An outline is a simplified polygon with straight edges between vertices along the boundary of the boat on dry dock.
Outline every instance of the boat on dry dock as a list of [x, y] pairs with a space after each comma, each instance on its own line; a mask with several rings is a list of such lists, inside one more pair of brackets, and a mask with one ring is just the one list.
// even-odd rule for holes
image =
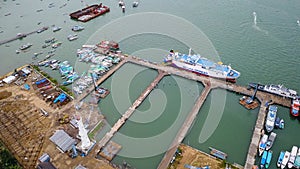
[[102, 3], [98, 4], [92, 5], [77, 11], [70, 14], [71, 19], [74, 19], [82, 22], [86, 22], [97, 17], [102, 15], [110, 11], [110, 8], [106, 6], [102, 5]]

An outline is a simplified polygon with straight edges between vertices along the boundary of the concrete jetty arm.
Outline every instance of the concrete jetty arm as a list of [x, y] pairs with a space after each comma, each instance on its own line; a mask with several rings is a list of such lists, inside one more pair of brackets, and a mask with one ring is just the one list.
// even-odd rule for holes
[[212, 89], [208, 86], [206, 86], [196, 101], [191, 111], [188, 115], [179, 131], [178, 132], [175, 138], [170, 146], [168, 150], [165, 154], [163, 158], [158, 167], [158, 169], [166, 169], [168, 166], [179, 145], [183, 140], [191, 126], [199, 111], [211, 90]]

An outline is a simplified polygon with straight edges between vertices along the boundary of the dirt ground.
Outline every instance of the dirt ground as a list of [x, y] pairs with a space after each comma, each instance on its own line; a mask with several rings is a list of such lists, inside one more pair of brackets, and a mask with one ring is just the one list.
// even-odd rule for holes
[[[59, 107], [52, 106], [50, 102], [46, 102], [37, 90], [35, 90], [30, 77], [25, 82], [30, 85], [30, 90], [26, 90], [22, 89], [22, 85], [6, 84], [0, 88], [0, 138], [4, 144], [13, 154], [24, 169], [33, 169], [38, 163], [38, 159], [43, 153], [47, 153], [50, 155], [51, 161], [58, 169], [72, 169], [80, 164], [85, 167], [91, 169], [97, 168], [102, 169], [114, 169], [105, 161], [96, 159], [92, 153], [85, 157], [79, 156], [73, 159], [66, 153], [61, 153], [49, 139], [57, 129], [67, 129], [72, 127], [69, 123], [61, 124], [58, 121], [59, 114], [69, 113], [69, 118], [75, 111], [75, 109], [68, 110], [65, 112], [61, 112]], [[91, 121], [90, 126], [93, 127], [101, 117], [99, 116], [93, 116], [96, 111], [91, 114]], [[49, 113], [49, 116], [44, 116], [41, 112], [41, 108], [45, 110]], [[90, 118], [90, 116], [84, 117], [85, 119]], [[92, 152], [96, 150], [93, 149]]]
[[177, 157], [175, 161], [169, 168], [170, 169], [188, 169], [185, 167], [185, 164], [196, 167], [202, 167], [209, 166], [210, 168], [211, 169], [219, 169], [224, 168], [224, 169], [226, 168], [222, 166], [223, 162], [209, 155], [203, 153], [199, 151], [198, 150], [183, 144], [182, 143], [179, 147], [182, 151], [182, 152], [181, 156]]

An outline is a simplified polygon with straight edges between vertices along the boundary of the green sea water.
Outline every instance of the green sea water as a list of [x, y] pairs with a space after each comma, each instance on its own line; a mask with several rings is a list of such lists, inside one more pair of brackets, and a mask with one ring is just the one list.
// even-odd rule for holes
[[[122, 13], [117, 0], [112, 1], [104, 0], [103, 3], [111, 8], [110, 12], [87, 23], [80, 23], [69, 19], [69, 13], [84, 7], [88, 4], [94, 4], [99, 2], [94, 0], [72, 1], [45, 0], [39, 1], [20, 0], [10, 1], [0, 1], [0, 41], [13, 37], [19, 32], [24, 33], [32, 31], [44, 26], [50, 26], [49, 30], [0, 46], [1, 56], [0, 73], [3, 74], [26, 63], [36, 62], [32, 59], [33, 53], [43, 51], [44, 55], [38, 56], [41, 60], [51, 48], [41, 48], [46, 38], [54, 37], [63, 43], [56, 51], [53, 59], [67, 60], [79, 70], [85, 65], [77, 62], [76, 49], [80, 48], [82, 44], [119, 37], [121, 50], [125, 53], [133, 54], [151, 61], [160, 62], [171, 48], [186, 54], [191, 46], [194, 51], [209, 57], [215, 57], [225, 64], [229, 64], [235, 69], [241, 72], [241, 76], [238, 80], [237, 84], [246, 85], [251, 82], [282, 84], [290, 88], [300, 91], [300, 69], [298, 60], [300, 51], [300, 27], [296, 22], [300, 17], [300, 2], [296, 0], [284, 1], [280, 0], [252, 1], [247, 0], [239, 1], [204, 0], [196, 1], [164, 0], [140, 1], [139, 8], [131, 8], [131, 1], [126, 1], [126, 14]], [[199, 84], [174, 76], [169, 76], [164, 78], [113, 139], [124, 147], [113, 162], [121, 165], [125, 159], [133, 168], [156, 168], [164, 154], [156, 149], [164, 150], [171, 142], [183, 121], [203, 87]], [[228, 161], [244, 165], [247, 151], [257, 115], [258, 109], [251, 111], [246, 110], [237, 103], [240, 96], [233, 93], [226, 92], [219, 90], [213, 90], [201, 109], [191, 129], [185, 138], [184, 143], [208, 153], [208, 147], [214, 147], [228, 153]], [[112, 90], [111, 94], [100, 103], [99, 107], [111, 126], [115, 123], [153, 79], [157, 74], [156, 70], [146, 69], [137, 65], [126, 64], [102, 85]], [[270, 168], [274, 168], [280, 150], [290, 150], [292, 146], [299, 143], [300, 137], [297, 133], [300, 126], [298, 119], [294, 119], [290, 116], [287, 108], [279, 107], [279, 117], [286, 119], [286, 128], [282, 130], [275, 130], [277, 138], [272, 149], [274, 154]], [[226, 105], [216, 120], [220, 120], [211, 136], [204, 142], [198, 141], [203, 129], [209, 113], [214, 113], [211, 108]], [[80, 39], [70, 42], [66, 39], [69, 34], [73, 34], [71, 27], [78, 24], [84, 26], [85, 30], [78, 33]], [[142, 141], [141, 138], [152, 138], [162, 133], [167, 133], [163, 140], [154, 140], [152, 144]], [[15, 50], [29, 42], [34, 45], [28, 50], [16, 55]], [[135, 18], [136, 14], [141, 17], [152, 12], [160, 14], [161, 18]], [[213, 47], [219, 55], [218, 57], [200, 43], [206, 43]], [[194, 28], [201, 31], [208, 39], [197, 39], [199, 32], [193, 32]], [[52, 25], [61, 26], [62, 30], [54, 33], [51, 29]], [[58, 72], [47, 71], [52, 76], [56, 77], [61, 81]], [[218, 95], [222, 96], [223, 102], [214, 101]], [[171, 16], [169, 20], [162, 21], [166, 15]], [[149, 24], [153, 29], [147, 30], [144, 26]], [[254, 10], [257, 16], [255, 25], [253, 14]], [[128, 22], [125, 18], [133, 18], [137, 20]], [[97, 136], [99, 140], [104, 133], [104, 131]], [[47, 7], [51, 3], [55, 4], [52, 8]], [[168, 35], [167, 30], [173, 33]], [[135, 141], [130, 138], [139, 138]], [[40, 8], [44, 11], [37, 12]], [[128, 32], [140, 32], [134, 34]], [[190, 25], [194, 26], [192, 30]]]

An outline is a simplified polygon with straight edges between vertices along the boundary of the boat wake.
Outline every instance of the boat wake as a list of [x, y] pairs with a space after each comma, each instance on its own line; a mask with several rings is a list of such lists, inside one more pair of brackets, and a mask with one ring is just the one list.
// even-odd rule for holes
[[268, 35], [268, 31], [262, 29], [258, 26], [257, 25], [257, 16], [256, 12], [253, 12], [253, 18], [254, 16], [253, 20], [253, 24], [254, 23], [252, 27], [255, 29]]

